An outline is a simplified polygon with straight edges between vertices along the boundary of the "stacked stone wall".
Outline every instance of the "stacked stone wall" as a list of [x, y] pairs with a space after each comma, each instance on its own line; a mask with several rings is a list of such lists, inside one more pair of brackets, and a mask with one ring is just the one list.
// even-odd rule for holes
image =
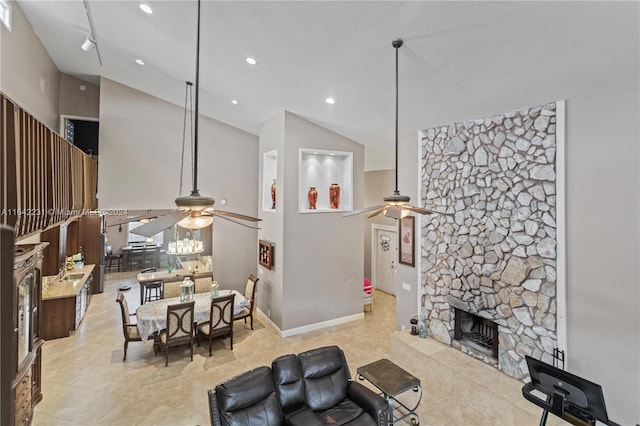
[[499, 368], [512, 377], [521, 378], [528, 374], [524, 354], [551, 363], [553, 350], [557, 345], [556, 317], [556, 104], [550, 104], [426, 130], [421, 145], [422, 167], [422, 206], [445, 208], [452, 216], [428, 216], [422, 228], [422, 314], [427, 316], [430, 335], [442, 342], [452, 344], [454, 307], [494, 321], [499, 324]]

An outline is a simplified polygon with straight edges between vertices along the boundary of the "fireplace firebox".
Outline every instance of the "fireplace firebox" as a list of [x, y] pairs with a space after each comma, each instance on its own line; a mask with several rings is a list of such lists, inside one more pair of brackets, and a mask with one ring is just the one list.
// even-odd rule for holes
[[492, 321], [464, 311], [455, 307], [454, 338], [462, 343], [469, 342], [474, 346], [491, 355], [494, 359], [498, 360], [498, 325]]

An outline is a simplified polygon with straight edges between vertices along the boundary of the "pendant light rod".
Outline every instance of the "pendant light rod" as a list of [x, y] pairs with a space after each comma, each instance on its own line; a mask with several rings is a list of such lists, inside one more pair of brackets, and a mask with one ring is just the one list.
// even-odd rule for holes
[[399, 105], [398, 98], [398, 50], [403, 44], [403, 40], [398, 38], [392, 41], [392, 45], [395, 49], [395, 87], [396, 91], [395, 102], [395, 188], [394, 195], [399, 195], [398, 186], [398, 103]]
[[198, 125], [199, 117], [199, 68], [200, 46], [200, 0], [198, 0], [197, 7], [197, 35], [196, 58], [196, 68], [195, 91], [195, 106], [194, 135], [194, 153], [193, 182], [192, 195], [200, 194], [197, 187], [198, 165], [198, 141], [199, 129]]

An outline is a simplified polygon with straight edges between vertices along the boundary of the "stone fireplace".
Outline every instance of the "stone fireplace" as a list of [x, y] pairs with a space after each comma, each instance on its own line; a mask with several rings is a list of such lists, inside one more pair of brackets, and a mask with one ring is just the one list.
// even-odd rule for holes
[[[527, 373], [525, 354], [551, 363], [556, 343], [556, 103], [545, 105], [423, 131], [421, 147], [422, 169], [422, 206], [446, 209], [452, 216], [431, 215], [421, 228], [422, 314], [427, 317], [429, 335], [442, 342], [452, 345], [497, 367], [513, 378], [523, 378]], [[487, 325], [486, 320], [492, 323], [491, 332], [496, 345], [497, 361], [493, 355], [493, 340], [490, 353], [484, 352], [475, 345], [456, 338], [455, 310], [476, 316], [475, 323]]]
[[462, 350], [466, 349], [483, 355], [489, 357], [494, 361], [498, 361], [498, 351], [499, 343], [498, 324], [489, 319], [483, 318], [454, 307], [454, 341], [452, 345]]

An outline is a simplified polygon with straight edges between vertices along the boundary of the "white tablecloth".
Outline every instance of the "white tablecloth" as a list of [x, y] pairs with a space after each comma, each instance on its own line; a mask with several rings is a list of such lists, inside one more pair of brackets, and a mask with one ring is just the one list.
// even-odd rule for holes
[[[137, 323], [138, 331], [143, 340], [147, 340], [149, 336], [166, 328], [167, 307], [168, 305], [181, 303], [179, 297], [175, 297], [151, 302], [140, 305], [136, 311]], [[194, 296], [195, 303], [194, 310], [194, 321], [199, 322], [208, 321], [210, 313], [211, 301], [210, 293], [196, 293]], [[234, 304], [234, 315], [241, 313], [244, 307], [249, 306], [249, 301], [241, 294], [235, 290], [219, 290], [219, 296], [223, 296], [235, 293]]]

